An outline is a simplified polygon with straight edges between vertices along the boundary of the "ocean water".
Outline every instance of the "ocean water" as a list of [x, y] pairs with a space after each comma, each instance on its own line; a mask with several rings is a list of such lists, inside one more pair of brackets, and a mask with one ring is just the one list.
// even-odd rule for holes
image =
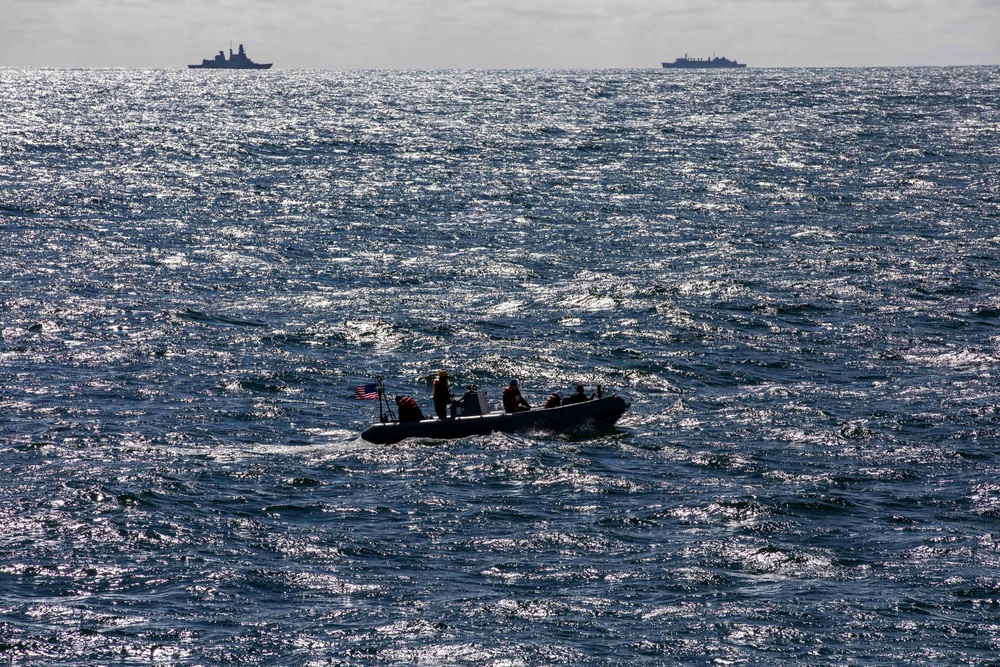
[[[996, 665], [1000, 651], [1000, 68], [746, 70], [735, 72], [595, 71], [304, 71], [238, 72], [0, 69], [0, 661], [13, 665]], [[505, 435], [375, 446], [358, 438], [378, 410], [353, 398], [354, 387], [382, 375], [390, 392], [413, 394], [429, 412], [430, 382], [443, 367], [456, 385], [479, 384], [497, 406], [500, 388], [516, 376], [533, 403], [582, 381], [630, 394], [633, 407], [611, 432]]]

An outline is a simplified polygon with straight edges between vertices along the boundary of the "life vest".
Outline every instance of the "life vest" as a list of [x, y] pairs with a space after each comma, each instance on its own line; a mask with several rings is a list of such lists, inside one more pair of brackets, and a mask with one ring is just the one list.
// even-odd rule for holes
[[511, 412], [515, 411], [525, 403], [525, 402], [518, 387], [513, 387], [509, 386], [504, 389], [502, 399], [504, 407], [507, 412]]
[[399, 421], [420, 421], [423, 417], [422, 413], [417, 403], [413, 397], [405, 396], [397, 401], [397, 405], [399, 412]]
[[451, 400], [451, 394], [447, 378], [439, 378], [434, 380], [433, 385], [433, 399], [436, 404], [441, 403], [445, 403]]

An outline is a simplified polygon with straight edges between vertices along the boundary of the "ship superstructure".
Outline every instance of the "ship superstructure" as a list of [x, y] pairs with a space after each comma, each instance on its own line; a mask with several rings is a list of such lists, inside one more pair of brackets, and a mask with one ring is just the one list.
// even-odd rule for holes
[[247, 69], [262, 70], [271, 68], [272, 63], [263, 64], [254, 62], [246, 55], [243, 44], [239, 44], [238, 51], [235, 55], [230, 47], [229, 52], [229, 58], [227, 59], [224, 52], [220, 51], [213, 59], [204, 59], [200, 65], [189, 65], [188, 67], [192, 69]]
[[661, 67], [671, 69], [705, 69], [728, 68], [744, 68], [748, 65], [723, 57], [702, 58], [689, 58], [686, 53], [683, 58], [678, 58], [672, 63], [663, 62]]

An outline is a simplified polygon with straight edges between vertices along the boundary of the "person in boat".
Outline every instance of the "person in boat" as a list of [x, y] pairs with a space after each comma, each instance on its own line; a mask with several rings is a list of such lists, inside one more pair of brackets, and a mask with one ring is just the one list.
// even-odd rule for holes
[[447, 372], [444, 370], [439, 370], [438, 378], [433, 381], [433, 400], [436, 413], [439, 419], [445, 419], [448, 414], [448, 409], [454, 402], [454, 397], [450, 391]]
[[512, 413], [530, 410], [530, 406], [521, 394], [517, 380], [512, 378], [507, 386], [503, 391], [502, 400], [505, 412]]
[[415, 399], [409, 396], [396, 396], [395, 401], [397, 406], [399, 422], [418, 422], [423, 420], [424, 416]]
[[544, 404], [542, 409], [547, 409], [551, 408], [558, 407], [562, 404], [562, 399], [560, 393], [553, 392], [548, 398]]
[[588, 397], [585, 392], [584, 387], [581, 383], [576, 386], [576, 391], [568, 397], [562, 402], [563, 405], [567, 405], [585, 402], [592, 400], [597, 395], [595, 394]]

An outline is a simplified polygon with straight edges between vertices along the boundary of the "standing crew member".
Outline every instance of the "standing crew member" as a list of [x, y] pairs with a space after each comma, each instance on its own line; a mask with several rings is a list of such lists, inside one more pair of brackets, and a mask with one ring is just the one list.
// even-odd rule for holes
[[511, 413], [530, 410], [530, 406], [521, 394], [519, 388], [517, 380], [512, 378], [507, 386], [503, 391], [502, 401], [506, 412]]
[[433, 400], [436, 412], [439, 419], [446, 419], [449, 405], [454, 401], [454, 397], [451, 393], [448, 381], [448, 373], [444, 370], [439, 370], [438, 378], [433, 381]]

